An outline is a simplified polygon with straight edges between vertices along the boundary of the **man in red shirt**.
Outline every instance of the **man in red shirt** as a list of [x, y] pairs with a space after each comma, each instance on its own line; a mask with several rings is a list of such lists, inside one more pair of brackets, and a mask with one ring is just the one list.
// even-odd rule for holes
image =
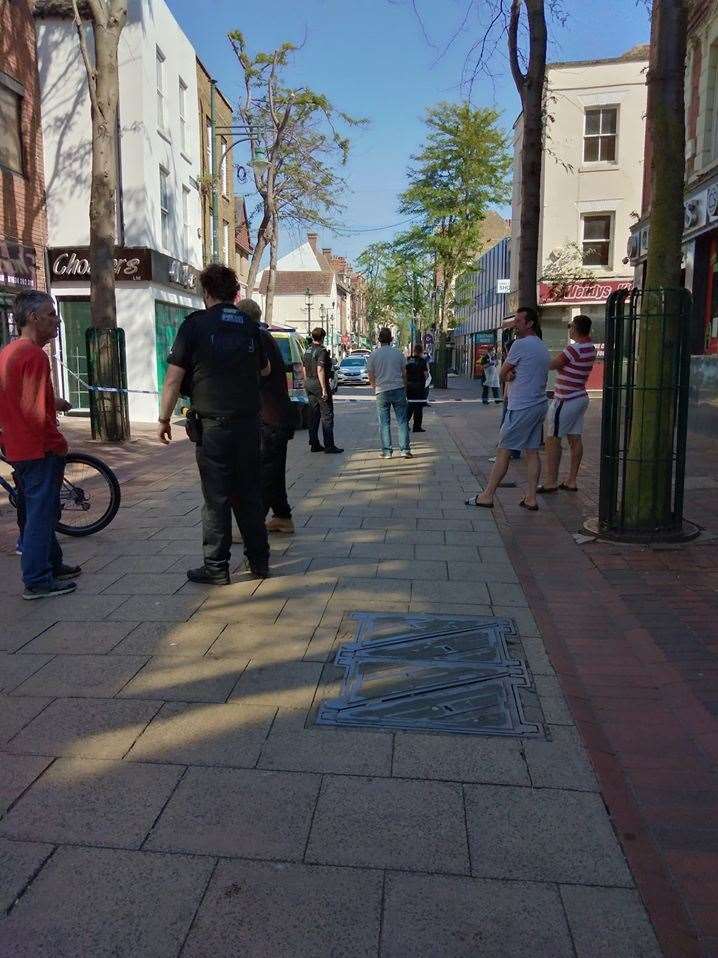
[[25, 586], [23, 598], [27, 600], [65, 594], [75, 590], [76, 584], [70, 580], [81, 572], [80, 567], [66, 566], [54, 531], [60, 510], [60, 492], [68, 446], [57, 425], [56, 406], [49, 361], [43, 347], [58, 335], [58, 319], [51, 296], [30, 289], [19, 294], [14, 301], [13, 318], [20, 335], [0, 351], [0, 441], [5, 456], [13, 467], [24, 502], [25, 524], [22, 534], [22, 574]]

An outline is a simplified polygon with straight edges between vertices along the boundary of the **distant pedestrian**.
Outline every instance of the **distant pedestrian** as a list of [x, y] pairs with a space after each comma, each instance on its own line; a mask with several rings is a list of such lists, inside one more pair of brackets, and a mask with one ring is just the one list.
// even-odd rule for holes
[[16, 296], [13, 306], [14, 322], [21, 335], [0, 350], [0, 442], [5, 456], [12, 466], [22, 499], [21, 538], [18, 542], [25, 590], [22, 598], [29, 600], [61, 595], [75, 591], [76, 584], [72, 579], [81, 573], [81, 567], [65, 565], [55, 530], [61, 508], [60, 497], [68, 445], [58, 427], [56, 415], [57, 408], [66, 408], [64, 401], [55, 399], [48, 356], [42, 348], [58, 336], [59, 324], [52, 297], [42, 291], [26, 290]]
[[[336, 446], [334, 435], [334, 415], [331, 382], [332, 360], [328, 351], [324, 346], [326, 331], [319, 326], [312, 330], [312, 343], [303, 355], [303, 362], [305, 373], [305, 386], [309, 403], [309, 444], [312, 452], [324, 452], [330, 454], [342, 453], [343, 449]], [[319, 426], [321, 422], [324, 445], [319, 442]]]
[[528, 479], [526, 496], [520, 501], [520, 507], [537, 512], [536, 490], [540, 473], [539, 453], [542, 425], [548, 407], [546, 388], [550, 356], [541, 338], [537, 311], [530, 307], [521, 307], [517, 310], [515, 325], [517, 336], [500, 371], [500, 380], [511, 383], [506, 414], [500, 430], [497, 457], [485, 490], [466, 503], [479, 507], [493, 508], [493, 497], [508, 469], [512, 450], [523, 450], [526, 456]]
[[422, 344], [417, 342], [413, 348], [411, 357], [406, 361], [406, 383], [408, 406], [408, 422], [411, 423], [413, 418], [413, 433], [424, 432], [423, 425], [423, 410], [426, 405], [427, 391], [427, 381], [429, 377], [429, 364], [423, 354]]
[[[554, 398], [548, 410], [545, 442], [547, 457], [546, 482], [536, 490], [543, 494], [553, 493], [559, 489], [573, 492], [577, 491], [577, 478], [583, 455], [582, 435], [584, 418], [589, 402], [586, 384], [596, 358], [596, 350], [591, 338], [591, 319], [584, 315], [578, 315], [570, 322], [569, 333], [572, 341], [562, 352], [552, 359], [549, 368], [558, 371], [554, 392]], [[558, 477], [562, 453], [562, 440], [566, 436], [570, 451], [570, 466], [567, 479], [559, 484]]]
[[393, 337], [390, 329], [382, 327], [378, 335], [379, 347], [370, 354], [367, 361], [367, 371], [370, 384], [374, 389], [382, 450], [382, 458], [391, 458], [393, 454], [391, 431], [390, 412], [393, 407], [398, 429], [400, 450], [404, 458], [412, 458], [409, 439], [406, 360], [401, 351], [392, 346]]
[[[266, 327], [258, 325], [265, 353], [271, 367], [269, 375], [260, 381], [261, 464], [262, 494], [266, 518], [271, 509], [272, 517], [266, 520], [267, 532], [291, 534], [295, 531], [286, 486], [286, 464], [288, 442], [294, 437], [295, 413], [289, 394], [283, 357], [275, 339]], [[258, 303], [251, 299], [243, 299], [237, 303], [237, 309], [255, 323], [260, 324], [262, 312]]]
[[203, 493], [202, 525], [204, 565], [187, 571], [189, 581], [218, 586], [229, 585], [232, 532], [232, 512], [242, 535], [248, 567], [256, 579], [269, 577], [269, 549], [262, 498], [260, 456], [260, 376], [267, 377], [271, 370], [258, 327], [234, 305], [239, 286], [234, 270], [219, 264], [211, 264], [199, 275], [206, 309], [189, 314], [181, 324], [168, 358], [167, 372], [160, 402], [158, 439], [166, 445], [172, 440], [171, 417], [180, 393], [190, 396], [192, 405], [187, 417], [189, 438], [196, 444], [196, 457]]
[[482, 390], [482, 403], [488, 405], [489, 403], [489, 392], [491, 391], [493, 403], [502, 403], [499, 376], [499, 361], [495, 347], [491, 346], [481, 359], [481, 364], [484, 374]]

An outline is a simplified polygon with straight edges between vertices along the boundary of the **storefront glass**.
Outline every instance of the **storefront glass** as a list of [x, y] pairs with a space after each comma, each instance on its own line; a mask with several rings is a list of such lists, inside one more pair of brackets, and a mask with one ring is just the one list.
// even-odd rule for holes
[[185, 317], [196, 309], [192, 307], [184, 307], [159, 301], [155, 301], [156, 354], [158, 389], [161, 394], [166, 374], [167, 364], [167, 357], [170, 351], [179, 328]]
[[79, 380], [86, 383], [88, 374], [87, 365], [86, 331], [91, 325], [90, 301], [86, 298], [68, 299], [58, 299], [62, 330], [61, 357], [64, 367], [61, 375], [65, 382], [65, 395], [75, 411], [89, 411], [89, 393]]

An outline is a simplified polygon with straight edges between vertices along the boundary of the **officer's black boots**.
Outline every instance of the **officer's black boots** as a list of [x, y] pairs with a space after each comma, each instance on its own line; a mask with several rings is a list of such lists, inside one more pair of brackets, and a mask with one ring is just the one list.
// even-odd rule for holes
[[188, 580], [196, 583], [222, 586], [230, 584], [230, 578], [229, 571], [220, 572], [209, 569], [204, 565], [198, 568], [187, 570], [187, 576]]
[[257, 579], [265, 579], [271, 576], [268, 563], [246, 561], [246, 569]]

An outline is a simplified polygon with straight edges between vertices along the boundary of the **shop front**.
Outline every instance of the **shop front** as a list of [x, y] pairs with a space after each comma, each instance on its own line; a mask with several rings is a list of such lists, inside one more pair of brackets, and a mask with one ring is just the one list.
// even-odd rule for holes
[[0, 347], [6, 344], [14, 333], [12, 318], [12, 303], [15, 296], [24, 289], [37, 289], [37, 253], [35, 248], [15, 242], [0, 239]]
[[[603, 369], [606, 301], [612, 292], [623, 289], [631, 289], [634, 285], [632, 277], [600, 280], [588, 279], [555, 283], [539, 282], [539, 302], [541, 306], [541, 323], [544, 341], [551, 353], [560, 352], [568, 342], [568, 327], [573, 317], [580, 314], [588, 316], [592, 321], [591, 335], [597, 351], [597, 358], [586, 386], [591, 390], [603, 390]], [[549, 388], [553, 388], [556, 373], [550, 373]]]
[[[199, 292], [198, 269], [149, 248], [117, 248], [115, 258], [117, 323], [125, 332], [130, 418], [134, 421], [155, 421], [158, 410], [158, 398], [166, 373], [166, 358], [180, 324], [189, 313], [204, 306]], [[76, 413], [89, 413], [89, 396], [86, 388], [87, 374], [86, 332], [91, 323], [89, 278], [90, 270], [88, 248], [57, 248], [48, 250], [51, 291], [57, 301], [61, 324], [58, 354], [58, 378], [63, 396], [71, 402]]]

